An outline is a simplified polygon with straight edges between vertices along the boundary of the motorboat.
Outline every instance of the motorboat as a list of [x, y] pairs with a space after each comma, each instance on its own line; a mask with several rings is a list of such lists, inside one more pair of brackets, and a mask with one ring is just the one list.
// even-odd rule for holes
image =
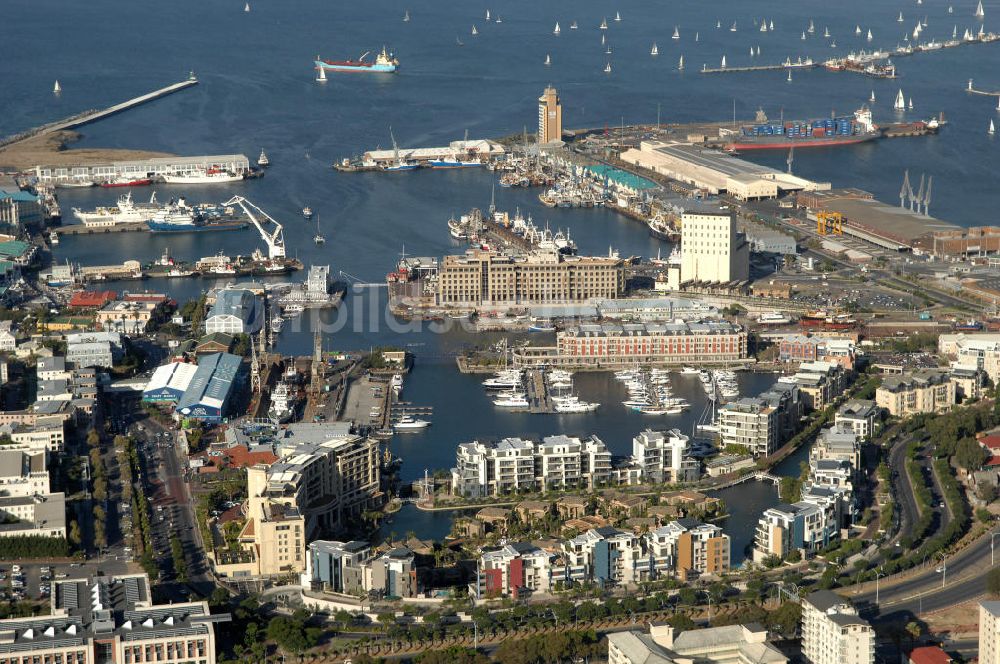
[[413, 432], [422, 430], [430, 426], [431, 422], [423, 419], [417, 419], [411, 416], [403, 416], [393, 425], [393, 429], [398, 432]]

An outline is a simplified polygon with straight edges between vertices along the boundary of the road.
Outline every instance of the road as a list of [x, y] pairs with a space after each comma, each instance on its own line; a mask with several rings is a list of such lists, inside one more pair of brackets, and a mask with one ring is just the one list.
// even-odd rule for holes
[[[919, 572], [912, 577], [891, 585], [883, 584], [879, 593], [879, 610], [883, 617], [904, 614], [918, 615], [925, 612], [933, 611], [969, 601], [984, 595], [986, 587], [986, 575], [993, 567], [991, 552], [992, 535], [1000, 534], [1000, 529], [994, 528], [991, 532], [981, 537], [947, 560], [946, 573], [936, 571], [945, 567], [938, 561], [931, 561]], [[854, 602], [874, 603], [876, 592], [866, 588], [865, 592], [849, 595]]]

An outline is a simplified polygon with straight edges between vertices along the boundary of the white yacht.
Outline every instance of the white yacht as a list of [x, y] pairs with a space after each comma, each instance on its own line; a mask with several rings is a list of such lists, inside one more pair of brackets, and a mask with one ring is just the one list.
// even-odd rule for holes
[[390, 382], [390, 387], [397, 396], [399, 395], [402, 390], [403, 386], [403, 378], [401, 374], [394, 374]]
[[496, 375], [483, 381], [482, 384], [486, 389], [509, 389], [522, 386], [522, 375], [519, 369], [508, 369], [497, 373]]
[[493, 400], [495, 406], [503, 408], [528, 408], [530, 405], [524, 393], [518, 392], [505, 394]]
[[131, 191], [119, 198], [116, 207], [99, 207], [92, 211], [84, 211], [74, 207], [72, 212], [84, 225], [93, 227], [110, 226], [121, 223], [135, 223], [147, 221], [157, 210], [155, 203], [141, 207], [135, 204], [131, 196]]
[[430, 426], [431, 422], [423, 419], [417, 419], [411, 416], [402, 416], [393, 426], [394, 430], [401, 432], [410, 432], [422, 430]]

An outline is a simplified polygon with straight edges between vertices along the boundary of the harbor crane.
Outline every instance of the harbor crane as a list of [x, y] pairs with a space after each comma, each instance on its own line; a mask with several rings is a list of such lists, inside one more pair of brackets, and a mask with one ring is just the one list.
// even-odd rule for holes
[[[226, 206], [239, 205], [258, 231], [268, 248], [268, 259], [284, 259], [286, 255], [283, 233], [283, 226], [258, 206], [238, 194], [222, 205]], [[267, 229], [273, 226], [273, 230]]]

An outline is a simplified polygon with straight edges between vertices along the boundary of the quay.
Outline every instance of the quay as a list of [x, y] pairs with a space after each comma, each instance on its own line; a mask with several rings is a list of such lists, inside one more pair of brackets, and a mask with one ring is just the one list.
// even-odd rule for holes
[[965, 92], [976, 95], [989, 96], [995, 96], [1000, 97], [1000, 90], [989, 91], [987, 90], [980, 90], [973, 87], [973, 79], [968, 79], [968, 84]]
[[88, 226], [81, 224], [75, 224], [57, 227], [52, 230], [61, 236], [80, 235], [85, 235], [103, 233], [138, 232], [149, 231], [148, 225], [143, 222], [125, 222], [107, 226]]
[[188, 88], [198, 84], [198, 80], [192, 71], [187, 79], [150, 92], [101, 110], [90, 111], [61, 122], [46, 127], [45, 132], [51, 132], [73, 129], [105, 118]]

